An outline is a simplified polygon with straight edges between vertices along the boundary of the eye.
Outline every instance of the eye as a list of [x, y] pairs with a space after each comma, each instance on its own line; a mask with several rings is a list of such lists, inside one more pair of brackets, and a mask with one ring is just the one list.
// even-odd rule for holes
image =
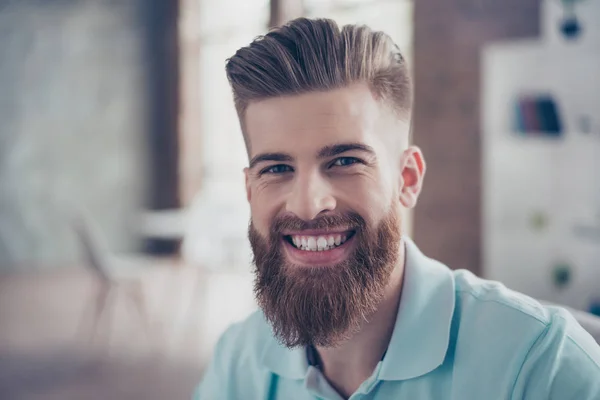
[[332, 166], [336, 166], [340, 167], [347, 166], [361, 162], [360, 160], [354, 157], [340, 157], [333, 161], [334, 162], [330, 165]]
[[291, 170], [293, 169], [289, 166], [284, 164], [277, 164], [279, 165], [274, 165], [266, 168], [261, 171], [259, 175], [268, 174], [273, 174], [275, 175], [293, 171]]

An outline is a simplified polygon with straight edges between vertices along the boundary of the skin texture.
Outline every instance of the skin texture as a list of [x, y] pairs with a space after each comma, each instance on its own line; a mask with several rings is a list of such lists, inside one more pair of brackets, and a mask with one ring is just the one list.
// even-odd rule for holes
[[[249, 237], [254, 250], [257, 277], [255, 289], [259, 302], [276, 330], [279, 323], [282, 342], [290, 346], [306, 345], [312, 337], [320, 357], [324, 376], [346, 398], [369, 376], [384, 353], [390, 339], [400, 298], [404, 265], [404, 248], [401, 244], [400, 225], [403, 211], [416, 205], [425, 172], [424, 159], [419, 149], [408, 145], [409, 124], [396, 116], [384, 102], [375, 98], [366, 84], [355, 84], [341, 89], [268, 99], [250, 103], [246, 112], [244, 124], [249, 146], [250, 166], [245, 170], [247, 195], [252, 217]], [[351, 229], [356, 234], [345, 245], [327, 255], [296, 250], [284, 241], [285, 234], [318, 234]], [[301, 331], [308, 324], [312, 330]]]

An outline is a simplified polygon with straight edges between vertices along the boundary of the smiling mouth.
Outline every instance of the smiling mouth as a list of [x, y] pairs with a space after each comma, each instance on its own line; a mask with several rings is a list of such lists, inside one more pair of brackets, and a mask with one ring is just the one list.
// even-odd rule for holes
[[341, 246], [354, 236], [355, 232], [352, 230], [341, 233], [317, 235], [284, 235], [284, 240], [288, 242], [292, 246], [298, 250], [310, 252], [320, 252], [334, 249]]

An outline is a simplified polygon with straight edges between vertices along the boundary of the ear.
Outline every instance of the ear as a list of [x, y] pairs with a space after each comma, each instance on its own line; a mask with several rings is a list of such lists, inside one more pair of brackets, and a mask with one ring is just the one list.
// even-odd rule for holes
[[414, 208], [416, 205], [418, 197], [421, 191], [426, 168], [425, 160], [421, 151], [417, 146], [411, 146], [403, 152], [400, 162], [401, 173], [400, 174], [400, 203], [406, 208]]
[[244, 171], [245, 179], [245, 185], [246, 189], [247, 201], [250, 202], [251, 198], [251, 189], [249, 179], [249, 168], [245, 167], [243, 171]]

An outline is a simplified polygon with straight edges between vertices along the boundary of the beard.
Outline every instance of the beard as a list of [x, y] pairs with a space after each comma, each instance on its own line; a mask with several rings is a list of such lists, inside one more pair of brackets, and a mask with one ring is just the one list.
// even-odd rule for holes
[[[325, 347], [333, 347], [350, 338], [377, 309], [383, 298], [391, 273], [397, 264], [401, 235], [401, 226], [397, 208], [393, 206], [377, 227], [370, 229], [362, 217], [354, 212], [323, 216], [308, 222], [289, 215], [277, 218], [272, 224], [268, 239], [258, 232], [251, 221], [249, 228], [249, 238], [254, 256], [255, 275], [254, 292], [258, 303], [272, 327], [275, 337], [288, 348], [311, 345]], [[353, 244], [354, 248], [345, 260], [335, 265], [298, 266], [289, 262], [284, 254], [282, 232], [312, 229], [349, 228], [354, 231]]]

